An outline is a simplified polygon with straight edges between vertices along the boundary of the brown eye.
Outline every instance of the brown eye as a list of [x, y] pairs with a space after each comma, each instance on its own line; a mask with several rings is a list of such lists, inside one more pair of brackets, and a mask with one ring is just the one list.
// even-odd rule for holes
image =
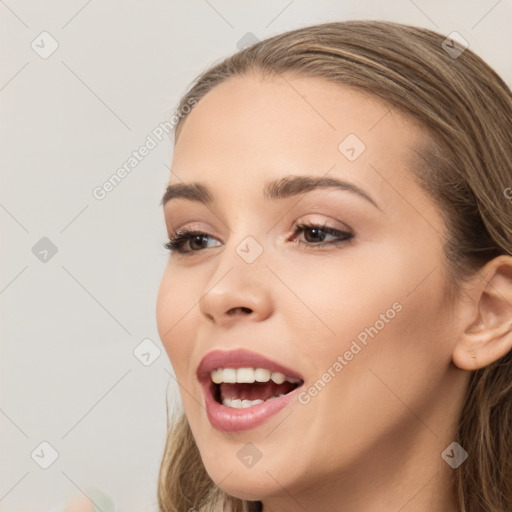
[[[296, 226], [294, 233], [294, 238], [298, 236], [300, 233], [304, 233], [304, 237], [306, 241], [297, 240], [297, 243], [312, 246], [326, 246], [333, 245], [338, 246], [349, 242], [354, 236], [353, 234], [323, 225], [302, 223]], [[326, 236], [331, 236], [335, 237], [335, 240], [325, 242]]]
[[[197, 252], [207, 248], [206, 246], [209, 238], [213, 239], [208, 233], [183, 229], [169, 235], [169, 241], [163, 244], [164, 248], [168, 249], [169, 251], [184, 254], [192, 252]], [[191, 248], [191, 249], [184, 248], [188, 242]]]

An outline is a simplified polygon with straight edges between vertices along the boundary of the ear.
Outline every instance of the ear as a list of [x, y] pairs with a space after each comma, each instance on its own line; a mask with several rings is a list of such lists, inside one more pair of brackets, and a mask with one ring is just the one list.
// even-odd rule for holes
[[508, 353], [512, 348], [512, 256], [503, 255], [495, 258], [489, 262], [479, 271], [469, 293], [473, 299], [466, 312], [466, 324], [453, 349], [452, 358], [454, 364], [461, 369], [470, 371], [485, 367]]

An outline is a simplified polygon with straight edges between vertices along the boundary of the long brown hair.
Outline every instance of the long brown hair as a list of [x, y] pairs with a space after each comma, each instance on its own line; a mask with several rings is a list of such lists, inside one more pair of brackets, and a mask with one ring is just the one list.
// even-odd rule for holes
[[[178, 106], [178, 112], [194, 98], [197, 102], [215, 86], [231, 77], [254, 73], [264, 76], [298, 76], [319, 78], [370, 93], [420, 123], [425, 133], [423, 146], [412, 150], [410, 166], [414, 176], [441, 209], [450, 235], [444, 240], [444, 256], [451, 302], [458, 298], [463, 282], [475, 275], [482, 264], [501, 254], [512, 255], [512, 203], [505, 192], [512, 184], [512, 94], [507, 85], [481, 58], [455, 41], [444, 42], [445, 36], [427, 29], [390, 22], [352, 20], [314, 25], [290, 31], [261, 41], [238, 52], [207, 70], [195, 81]], [[471, 372], [467, 391], [460, 415], [457, 442], [470, 454], [467, 460], [454, 471], [456, 494], [461, 512], [512, 512], [512, 351], [485, 368]], [[231, 497], [218, 488], [207, 474], [185, 415], [170, 424], [159, 476], [158, 500], [161, 512], [211, 511], [216, 509], [243, 512], [261, 509], [261, 502], [250, 502]], [[176, 141], [186, 117], [176, 125]]]

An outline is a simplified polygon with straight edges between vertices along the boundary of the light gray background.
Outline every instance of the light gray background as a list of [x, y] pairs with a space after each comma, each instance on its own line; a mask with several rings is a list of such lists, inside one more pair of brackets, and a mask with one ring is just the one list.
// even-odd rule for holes
[[[456, 31], [511, 85], [512, 7], [510, 0], [454, 1], [319, 1], [123, 0], [56, 0], [52, 2], [0, 0], [2, 63], [0, 69], [1, 149], [0, 221], [1, 225], [0, 300], [1, 308], [0, 511], [60, 511], [69, 498], [94, 486], [112, 497], [118, 512], [156, 511], [156, 479], [165, 437], [165, 400], [167, 387], [170, 401], [178, 400], [177, 386], [156, 329], [155, 300], [168, 253], [161, 247], [167, 234], [159, 201], [168, 180], [172, 149], [168, 140], [158, 144], [104, 200], [94, 199], [92, 190], [106, 181], [171, 113], [192, 79], [212, 63], [236, 50], [236, 44], [248, 31], [260, 38], [308, 24], [351, 18], [387, 19], [427, 27], [447, 34]], [[40, 468], [30, 455], [45, 440], [59, 452], [59, 458], [47, 469]], [[163, 352], [150, 366], [144, 366], [132, 352], [147, 337]], [[49, 32], [60, 47], [44, 60], [30, 46], [43, 30]], [[44, 264], [31, 251], [40, 238], [49, 237], [59, 251]]]

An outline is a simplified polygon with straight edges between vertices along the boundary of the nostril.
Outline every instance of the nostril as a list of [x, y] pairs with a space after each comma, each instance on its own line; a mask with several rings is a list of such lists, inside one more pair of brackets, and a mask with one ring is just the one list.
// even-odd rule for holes
[[238, 308], [233, 308], [230, 310], [230, 314], [236, 314], [240, 312], [249, 313], [251, 313], [252, 310], [250, 308], [244, 307], [236, 307]]

